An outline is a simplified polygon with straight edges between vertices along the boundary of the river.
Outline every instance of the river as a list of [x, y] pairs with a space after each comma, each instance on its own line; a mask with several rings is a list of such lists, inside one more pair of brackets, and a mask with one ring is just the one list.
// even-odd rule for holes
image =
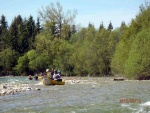
[[33, 89], [38, 88], [42, 90], [30, 90], [18, 93], [14, 95], [10, 95], [0, 96], [0, 113], [150, 113], [150, 81], [124, 80], [126, 81], [113, 81], [113, 77], [63, 77], [66, 81], [66, 85], [44, 86], [42, 85], [41, 80], [36, 81], [34, 80], [29, 80], [25, 77], [0, 77], [0, 84], [4, 83], [8, 83], [8, 84], [12, 82], [16, 84], [27, 84]]

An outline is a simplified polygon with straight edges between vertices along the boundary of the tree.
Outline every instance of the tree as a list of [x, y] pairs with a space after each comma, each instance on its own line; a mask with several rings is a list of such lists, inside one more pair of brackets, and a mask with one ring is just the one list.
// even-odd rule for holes
[[2, 15], [0, 21], [0, 47], [1, 49], [0, 50], [5, 49], [6, 49], [6, 48], [8, 45], [8, 40], [7, 42], [8, 38], [8, 27], [6, 19], [4, 15]]
[[94, 27], [95, 26], [91, 23], [89, 23], [88, 26], [88, 28]]
[[1, 53], [0, 51], [0, 67], [2, 67], [2, 71], [3, 69], [5, 73], [9, 74], [9, 71], [13, 71], [13, 67], [17, 64], [16, 63], [18, 57], [18, 53], [10, 48], [6, 48], [8, 49], [4, 49]]
[[42, 28], [41, 27], [39, 18], [38, 16], [37, 21], [35, 27], [36, 36], [38, 34], [39, 34]]
[[107, 29], [108, 31], [112, 31], [113, 29], [113, 27], [111, 21], [110, 22]]
[[125, 22], [123, 20], [120, 27], [122, 27], [126, 26]]
[[72, 15], [71, 11], [69, 11], [65, 14], [63, 11], [63, 8], [59, 2], [58, 3], [57, 1], [56, 6], [52, 3], [44, 8], [42, 6], [42, 10], [39, 10], [39, 14], [41, 19], [44, 23], [47, 30], [50, 30], [53, 35], [55, 35], [55, 37], [60, 38], [66, 38], [62, 36], [62, 34], [64, 30], [64, 26], [73, 24], [74, 20], [76, 16], [76, 12], [74, 11]]
[[72, 25], [71, 30], [71, 34], [75, 34], [77, 32], [76, 25]]
[[35, 46], [33, 44], [35, 40], [36, 30], [35, 21], [34, 21], [32, 16], [30, 14], [30, 16], [27, 21], [26, 24], [26, 28], [27, 36], [24, 38], [28, 38], [25, 40], [27, 40], [29, 44], [28, 43], [29, 49], [31, 49]]
[[[2, 31], [3, 29], [7, 29], [8, 27], [5, 16], [3, 15], [1, 16], [0, 25], [0, 31]], [[0, 33], [1, 33], [2, 32], [0, 32]]]
[[149, 30], [150, 26], [149, 21], [150, 20], [149, 17], [150, 7], [146, 5], [136, 17], [135, 19], [132, 19], [131, 23], [128, 28], [126, 25], [121, 26], [120, 31], [120, 40], [118, 44], [117, 45], [116, 50], [112, 58], [111, 66], [113, 70], [114, 73], [121, 74], [129, 78], [141, 79], [143, 77], [144, 79], [147, 75], [150, 79], [149, 74], [150, 76], [149, 63], [149, 58], [150, 54], [149, 49], [150, 44], [149, 39]]
[[14, 70], [18, 72], [20, 74], [25, 73], [23, 74], [27, 75], [27, 71], [29, 70], [28, 65], [29, 61], [27, 55], [26, 55], [19, 57], [18, 62], [18, 63], [14, 68]]
[[103, 22], [102, 22], [99, 27], [99, 31], [103, 29], [104, 29], [104, 27]]
[[128, 57], [128, 54], [130, 49], [131, 43], [134, 37], [131, 37], [131, 34], [129, 29], [127, 27], [125, 30], [124, 28], [123, 34], [119, 35], [121, 36], [120, 39], [120, 40], [116, 46], [116, 49], [113, 55], [111, 63], [111, 67], [113, 71], [113, 74], [117, 74], [116, 73], [120, 75], [124, 74], [124, 65]]
[[150, 50], [149, 52], [150, 48], [150, 38], [149, 38], [150, 36], [149, 31], [150, 33], [150, 29], [147, 30], [144, 30], [137, 34], [136, 38], [132, 41], [131, 46], [131, 48], [129, 52], [129, 56], [127, 60], [124, 65], [125, 69], [125, 74], [130, 78], [134, 78], [139, 79], [142, 75], [144, 79], [144, 76], [150, 76]]
[[16, 52], [22, 53], [22, 46], [21, 48], [22, 40], [22, 29], [24, 28], [23, 25], [22, 17], [19, 15], [16, 17], [15, 17], [10, 26], [9, 31], [9, 44], [13, 50], [18, 51]]

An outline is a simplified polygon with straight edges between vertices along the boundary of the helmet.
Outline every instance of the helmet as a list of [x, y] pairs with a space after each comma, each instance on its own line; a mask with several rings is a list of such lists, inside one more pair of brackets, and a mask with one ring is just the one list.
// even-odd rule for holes
[[46, 72], [49, 72], [49, 69], [46, 69]]

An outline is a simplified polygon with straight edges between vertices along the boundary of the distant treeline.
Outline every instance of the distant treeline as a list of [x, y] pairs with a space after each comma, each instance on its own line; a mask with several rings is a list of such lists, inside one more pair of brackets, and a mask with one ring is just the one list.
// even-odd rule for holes
[[73, 24], [76, 16], [76, 11], [68, 11], [67, 13], [63, 12], [63, 8], [59, 2], [55, 4], [52, 3], [39, 11], [39, 18], [35, 21], [32, 16], [24, 19], [19, 15], [14, 18], [9, 27], [7, 24], [6, 17], [2, 14], [0, 21], [0, 69], [1, 75], [9, 74], [18, 75], [26, 75], [31, 74], [35, 72], [39, 72], [44, 71], [48, 68], [60, 69], [63, 74], [73, 76], [71, 75], [90, 76], [88, 75], [94, 76], [113, 75], [124, 76], [133, 79], [145, 79], [150, 78], [150, 6], [148, 2], [145, 3], [145, 5], [141, 5], [139, 12], [135, 18], [131, 20], [130, 24], [126, 26], [125, 22], [122, 22], [119, 28], [113, 29], [113, 26], [111, 22], [106, 29], [101, 22], [99, 29], [95, 28], [93, 24], [89, 23], [87, 28]]

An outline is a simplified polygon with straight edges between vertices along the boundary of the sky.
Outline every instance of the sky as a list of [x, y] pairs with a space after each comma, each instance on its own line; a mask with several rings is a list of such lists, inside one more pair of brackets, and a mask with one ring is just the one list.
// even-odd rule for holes
[[[76, 16], [75, 23], [81, 26], [82, 27], [87, 27], [89, 23], [93, 24], [97, 29], [103, 21], [103, 25], [107, 28], [111, 20], [111, 22], [114, 28], [120, 27], [122, 21], [124, 21], [128, 26], [133, 18], [134, 19], [139, 12], [139, 7], [140, 5], [145, 3], [145, 0], [58, 0], [59, 1], [63, 7], [64, 12], [66, 12], [69, 10], [74, 11], [72, 10], [77, 10], [77, 14]], [[55, 0], [0, 0], [0, 16], [3, 14], [5, 16], [9, 26], [16, 15], [17, 17], [19, 14], [24, 18], [29, 18], [30, 14], [31, 15], [35, 18], [33, 19], [36, 20], [38, 16], [38, 10], [42, 10], [42, 7], [46, 7], [47, 6], [51, 3], [54, 3], [54, 5], [57, 1]]]

